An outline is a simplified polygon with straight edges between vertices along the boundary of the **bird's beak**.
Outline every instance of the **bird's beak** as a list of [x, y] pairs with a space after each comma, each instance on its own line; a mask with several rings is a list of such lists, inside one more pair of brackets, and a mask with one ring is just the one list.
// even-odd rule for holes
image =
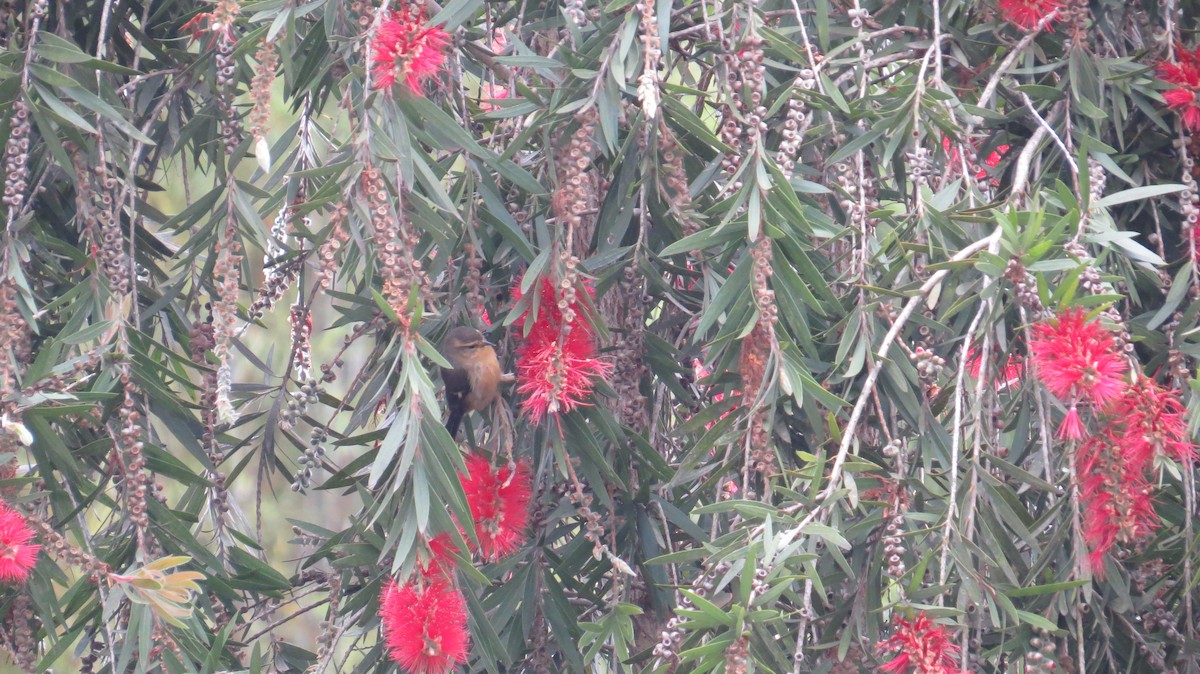
[[488, 346], [495, 347], [496, 345], [495, 343], [486, 338], [483, 339], [483, 344], [487, 345]]

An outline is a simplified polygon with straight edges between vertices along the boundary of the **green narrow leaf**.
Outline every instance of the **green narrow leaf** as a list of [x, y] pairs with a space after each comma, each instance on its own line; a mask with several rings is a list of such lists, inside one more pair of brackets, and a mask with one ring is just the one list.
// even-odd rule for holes
[[1096, 207], [1105, 208], [1124, 203], [1148, 199], [1178, 192], [1186, 189], [1184, 185], [1178, 184], [1157, 184], [1137, 187], [1113, 193], [1103, 197], [1095, 202]]

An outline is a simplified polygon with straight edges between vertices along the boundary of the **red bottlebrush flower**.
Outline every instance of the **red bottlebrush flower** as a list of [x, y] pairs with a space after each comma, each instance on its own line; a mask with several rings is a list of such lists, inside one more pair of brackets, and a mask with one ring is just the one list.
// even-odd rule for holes
[[[989, 367], [989, 377], [993, 380], [995, 391], [1001, 391], [1020, 384], [1024, 377], [1024, 363], [1019, 354], [1009, 354], [1003, 365], [1002, 372], [998, 372], [995, 366]], [[978, 379], [982, 371], [982, 364], [981, 353], [978, 347], [974, 347], [968, 351], [967, 360], [967, 372], [972, 377]]]
[[192, 41], [198, 40], [201, 35], [208, 30], [207, 24], [211, 23], [213, 15], [212, 12], [201, 12], [194, 16], [181, 27], [182, 32], [190, 33]]
[[209, 32], [209, 37], [206, 47], [211, 48], [218, 39], [233, 40], [233, 26], [232, 17], [225, 13], [219, 18], [216, 12], [201, 12], [194, 16], [181, 27], [181, 32], [190, 34], [191, 41], [198, 41], [202, 35]]
[[985, 160], [986, 165], [991, 168], [995, 168], [1007, 153], [1011, 146], [1007, 144], [1003, 144], [996, 147], [996, 148]]
[[[1004, 144], [996, 147], [986, 158], [984, 162], [988, 168], [995, 169], [1000, 163], [1012, 146]], [[976, 179], [982, 180], [987, 178], [989, 174], [988, 169], [980, 169], [976, 174]]]
[[411, 674], [446, 674], [467, 661], [469, 642], [466, 601], [460, 591], [444, 580], [438, 580], [422, 587], [411, 583], [399, 586], [391, 580], [386, 583], [381, 597], [380, 612], [383, 635], [390, 659]]
[[1083, 536], [1090, 550], [1089, 561], [1094, 574], [1103, 575], [1103, 558], [1116, 543], [1134, 543], [1150, 535], [1158, 526], [1158, 517], [1153, 507], [1152, 488], [1145, 471], [1131, 464], [1128, 460], [1123, 432], [1111, 428], [1090, 439], [1079, 447], [1077, 466], [1083, 516]]
[[[1012, 148], [1011, 144], [1000, 144], [983, 160], [986, 168], [977, 165], [974, 175], [977, 180], [984, 180], [988, 178], [990, 169], [995, 169]], [[952, 170], [958, 167], [962, 158], [959, 149], [951, 140], [949, 136], [942, 136], [942, 145], [947, 157], [947, 166]], [[978, 151], [980, 142], [976, 140], [970, 144]], [[992, 178], [992, 184], [998, 186], [1000, 181], [996, 178]]]
[[[1000, 0], [999, 9], [1003, 19], [1027, 31], [1035, 28], [1044, 19], [1062, 7], [1061, 3], [1056, 0]], [[1049, 24], [1053, 22], [1056, 18], [1046, 25], [1046, 30], [1052, 30]]]
[[877, 645], [878, 653], [883, 656], [894, 653], [892, 659], [878, 668], [881, 672], [903, 674], [914, 672], [918, 674], [958, 674], [962, 671], [955, 664], [959, 649], [953, 642], [947, 627], [932, 623], [923, 611], [910, 622], [898, 617], [893, 620], [895, 634]]
[[1200, 132], [1200, 105], [1195, 92], [1183, 89], [1174, 89], [1163, 93], [1169, 108], [1178, 110], [1184, 125], [1190, 132]]
[[[596, 357], [594, 338], [590, 325], [582, 317], [578, 302], [560, 309], [555, 283], [544, 277], [540, 282], [538, 313], [517, 351], [517, 390], [523, 396], [522, 409], [534, 423], [539, 423], [548, 414], [567, 412], [584, 403], [594, 388], [594, 379], [608, 377], [612, 366]], [[576, 317], [564, 331], [564, 314], [568, 310]], [[514, 324], [523, 330], [529, 316], [528, 310]], [[513, 291], [515, 301], [522, 296], [518, 285]], [[587, 286], [589, 297], [593, 291]]]
[[183, 32], [189, 32], [193, 41], [198, 40], [200, 36], [206, 32], [210, 34], [208, 45], [210, 49], [217, 40], [228, 41], [234, 41], [233, 30], [237, 16], [240, 12], [240, 5], [235, 2], [220, 1], [214, 6], [212, 11], [198, 13], [181, 27]]
[[1169, 108], [1178, 110], [1185, 127], [1190, 131], [1200, 131], [1200, 104], [1195, 91], [1183, 88], [1177, 88], [1164, 92], [1163, 96]]
[[1126, 389], [1123, 394], [1106, 412], [1107, 425], [1103, 432], [1090, 439], [1079, 448], [1077, 465], [1081, 497], [1084, 507], [1084, 538], [1090, 549], [1089, 559], [1095, 574], [1102, 574], [1104, 556], [1118, 543], [1134, 543], [1147, 537], [1158, 527], [1159, 520], [1153, 506], [1153, 488], [1150, 477], [1154, 458], [1160, 453], [1184, 462], [1194, 459], [1194, 448], [1190, 440], [1184, 407], [1175, 392], [1162, 387], [1149, 378], [1143, 377]]
[[35, 566], [41, 545], [28, 543], [34, 538], [34, 533], [22, 515], [6, 504], [0, 503], [0, 582], [9, 583], [18, 583], [27, 580], [30, 570]]
[[446, 58], [446, 49], [450, 42], [450, 36], [440, 27], [424, 27], [425, 16], [419, 12], [393, 12], [380, 23], [372, 45], [372, 74], [375, 88], [391, 89], [398, 79], [402, 79], [413, 94], [421, 96], [423, 83], [434, 76], [443, 68]]
[[516, 551], [526, 540], [532, 489], [530, 469], [523, 461], [516, 464], [515, 471], [507, 465], [494, 470], [488, 458], [481, 455], [471, 455], [466, 458], [467, 472], [458, 475], [470, 509], [477, 533], [480, 554], [486, 561], [494, 561], [509, 555]]
[[1172, 89], [1163, 93], [1164, 98], [1168, 104], [1171, 108], [1190, 106], [1196, 100], [1196, 96], [1194, 92], [1186, 89]]
[[1182, 45], [1177, 45], [1177, 62], [1173, 63], [1164, 61], [1159, 63], [1157, 67], [1158, 75], [1163, 81], [1176, 87], [1162, 93], [1169, 108], [1178, 111], [1185, 127], [1192, 132], [1200, 131], [1200, 46], [1191, 51], [1183, 49]]
[[560, 346], [557, 340], [544, 341], [537, 347], [529, 346], [521, 350], [517, 369], [518, 383], [517, 391], [523, 395], [522, 409], [536, 425], [549, 413], [567, 412], [584, 403], [594, 387], [593, 380], [598, 377], [603, 378], [609, 374], [611, 366], [593, 356], [594, 349], [589, 340], [568, 338]]
[[1155, 455], [1160, 453], [1180, 461], [1190, 461], [1194, 456], [1194, 448], [1191, 442], [1185, 415], [1186, 411], [1175, 392], [1161, 387], [1151, 379], [1143, 377], [1127, 389], [1119, 400], [1109, 410], [1112, 426], [1118, 433], [1123, 461], [1133, 470], [1145, 470], [1150, 468]]
[[1118, 398], [1124, 389], [1124, 375], [1128, 366], [1127, 359], [1115, 350], [1113, 334], [1097, 322], [1086, 322], [1082, 309], [1062, 311], [1055, 320], [1034, 325], [1031, 331], [1030, 349], [1037, 375], [1048, 390], [1060, 399], [1073, 403], [1084, 399], [1103, 407]]
[[1176, 43], [1177, 59], [1175, 63], [1163, 61], [1158, 64], [1158, 74], [1162, 80], [1175, 86], [1193, 89], [1200, 89], [1200, 45], [1190, 51], [1183, 48], [1182, 44]]

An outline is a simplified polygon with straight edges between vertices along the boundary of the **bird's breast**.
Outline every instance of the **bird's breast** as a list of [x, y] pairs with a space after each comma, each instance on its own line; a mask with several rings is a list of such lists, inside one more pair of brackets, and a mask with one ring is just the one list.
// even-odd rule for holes
[[467, 406], [471, 409], [476, 411], [481, 410], [492, 404], [498, 396], [498, 387], [501, 376], [501, 370], [495, 352], [485, 354], [471, 362], [467, 369], [470, 380], [470, 391], [466, 399]]

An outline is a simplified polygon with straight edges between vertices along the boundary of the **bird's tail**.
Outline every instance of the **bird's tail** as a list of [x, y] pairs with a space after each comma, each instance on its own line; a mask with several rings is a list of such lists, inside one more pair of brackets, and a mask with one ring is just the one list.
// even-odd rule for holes
[[447, 430], [453, 439], [457, 439], [457, 433], [465, 412], [461, 407], [456, 406], [452, 406], [445, 425]]

